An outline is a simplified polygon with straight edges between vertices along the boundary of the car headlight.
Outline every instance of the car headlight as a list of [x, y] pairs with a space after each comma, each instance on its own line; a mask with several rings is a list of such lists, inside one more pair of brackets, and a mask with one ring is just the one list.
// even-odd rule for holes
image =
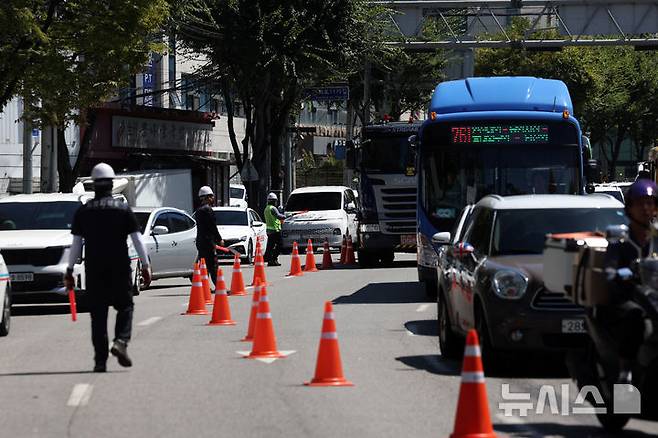
[[493, 289], [497, 296], [504, 299], [520, 299], [526, 291], [528, 283], [528, 278], [520, 272], [511, 270], [503, 270], [495, 273], [493, 280]]
[[361, 224], [360, 227], [360, 231], [363, 232], [380, 232], [380, 225], [378, 224]]

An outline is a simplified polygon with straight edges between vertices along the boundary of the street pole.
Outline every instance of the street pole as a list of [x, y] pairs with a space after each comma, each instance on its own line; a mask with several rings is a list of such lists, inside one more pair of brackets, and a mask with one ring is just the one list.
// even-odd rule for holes
[[25, 194], [31, 194], [32, 192], [33, 169], [32, 150], [32, 126], [25, 116], [28, 110], [28, 103], [27, 98], [23, 97], [23, 167], [22, 192]]
[[292, 171], [293, 167], [292, 150], [292, 137], [293, 133], [288, 129], [286, 129], [286, 140], [284, 146], [284, 172], [285, 174], [283, 195], [286, 200], [293, 189]]

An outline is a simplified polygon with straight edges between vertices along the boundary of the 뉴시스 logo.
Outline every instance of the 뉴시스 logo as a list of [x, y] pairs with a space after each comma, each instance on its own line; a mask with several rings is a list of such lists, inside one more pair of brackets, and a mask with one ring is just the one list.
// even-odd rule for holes
[[[607, 410], [603, 397], [597, 387], [592, 385], [583, 386], [572, 402], [570, 395], [571, 387], [569, 383], [561, 384], [558, 393], [553, 385], [541, 385], [536, 400], [532, 401], [532, 395], [528, 392], [510, 392], [510, 384], [505, 383], [501, 384], [501, 396], [504, 402], [499, 402], [498, 407], [505, 417], [526, 417], [530, 411], [538, 415], [544, 414], [547, 409], [550, 414], [563, 416], [583, 414], [605, 414]], [[614, 414], [641, 414], [641, 394], [635, 386], [628, 384], [615, 384], [613, 388], [613, 399], [612, 408]]]

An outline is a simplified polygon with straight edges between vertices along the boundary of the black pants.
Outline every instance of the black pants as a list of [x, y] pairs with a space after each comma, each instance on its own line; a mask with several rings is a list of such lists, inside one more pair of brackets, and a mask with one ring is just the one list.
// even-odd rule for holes
[[215, 288], [216, 288], [217, 284], [217, 268], [216, 255], [214, 250], [198, 250], [198, 258], [204, 258], [209, 276], [210, 277]]
[[134, 306], [129, 278], [126, 286], [125, 282], [108, 281], [104, 284], [100, 278], [96, 281], [97, 276], [87, 274], [87, 294], [90, 308], [92, 341], [94, 347], [96, 363], [103, 363], [107, 360], [109, 351], [107, 323], [109, 306], [114, 307], [117, 312], [115, 322], [114, 340], [129, 342], [131, 338], [133, 313]]
[[639, 349], [643, 342], [644, 330], [644, 312], [641, 306], [633, 301], [629, 300], [613, 305], [597, 307], [597, 319], [605, 324], [609, 329], [610, 333], [617, 344], [619, 355], [622, 359], [633, 361], [636, 359]]
[[278, 257], [280, 253], [281, 241], [281, 232], [277, 231], [267, 230], [267, 234], [268, 240], [264, 257], [264, 261], [269, 262], [278, 262]]

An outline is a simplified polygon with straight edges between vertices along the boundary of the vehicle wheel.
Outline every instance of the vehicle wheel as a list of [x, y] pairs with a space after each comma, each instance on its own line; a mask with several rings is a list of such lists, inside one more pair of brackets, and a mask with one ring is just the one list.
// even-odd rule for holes
[[135, 276], [133, 282], [132, 292], [133, 296], [137, 296], [140, 295], [142, 288], [141, 264], [140, 262], [139, 262], [138, 261], [136, 268]]
[[485, 372], [496, 372], [502, 368], [502, 362], [504, 359], [501, 353], [493, 348], [487, 323], [483, 311], [479, 304], [475, 312], [475, 323], [481, 349], [482, 360]]
[[419, 282], [423, 283], [425, 288], [425, 294], [428, 299], [433, 300], [437, 299], [438, 284], [435, 271], [433, 269], [421, 266], [417, 267], [418, 272], [418, 276]]
[[359, 266], [363, 268], [369, 268], [373, 267], [377, 264], [378, 258], [374, 253], [367, 251], [363, 250], [359, 250], [357, 253]]
[[10, 330], [11, 308], [11, 297], [10, 299], [11, 292], [9, 288], [6, 288], [3, 306], [2, 318], [0, 321], [0, 336], [7, 336]]
[[463, 342], [459, 337], [452, 329], [449, 315], [445, 298], [442, 294], [438, 294], [439, 298], [437, 302], [438, 314], [438, 322], [439, 342], [441, 354], [444, 357], [450, 359], [455, 359], [460, 357], [462, 353]]
[[379, 258], [384, 266], [388, 266], [392, 264], [394, 260], [395, 255], [393, 251], [389, 251], [391, 252], [386, 252], [382, 255]]

